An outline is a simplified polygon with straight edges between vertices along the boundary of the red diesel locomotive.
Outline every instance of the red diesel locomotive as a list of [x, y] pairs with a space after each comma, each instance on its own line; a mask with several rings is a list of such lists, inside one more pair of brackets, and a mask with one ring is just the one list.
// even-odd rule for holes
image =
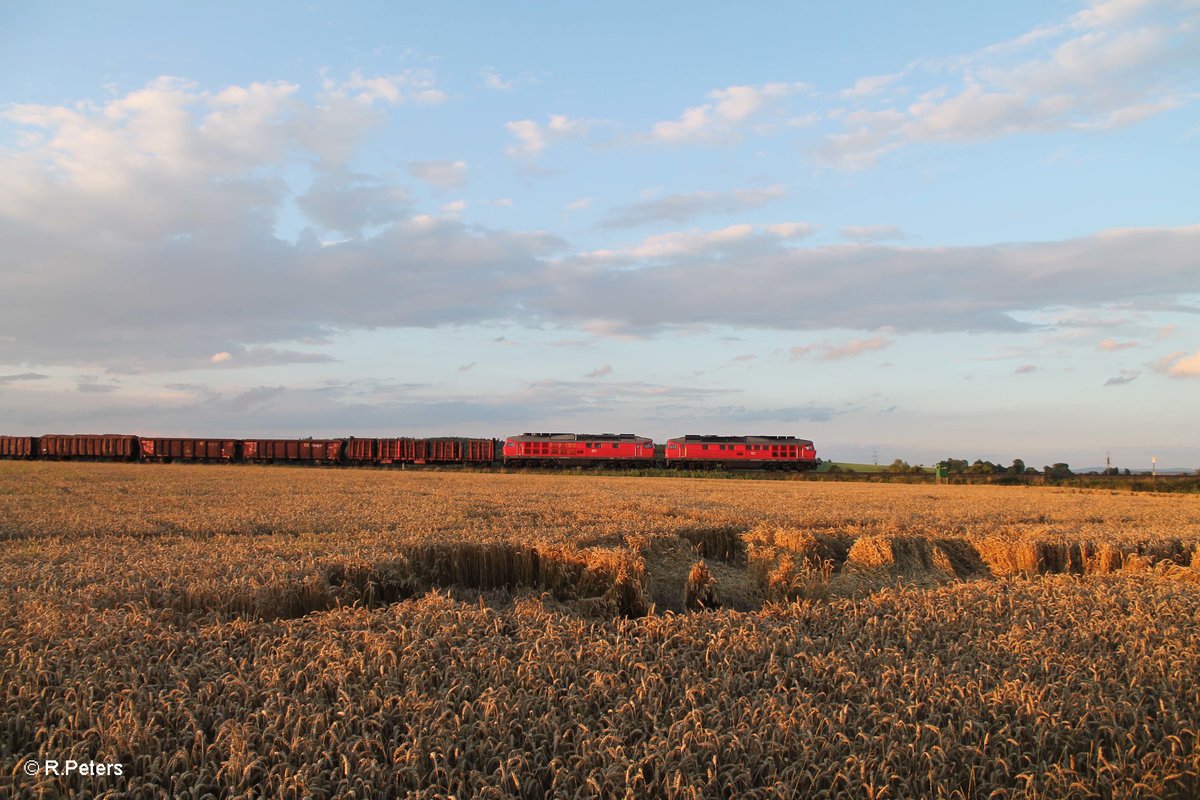
[[820, 464], [812, 441], [791, 436], [744, 436], [688, 435], [669, 440], [663, 451], [658, 454], [651, 439], [631, 434], [526, 433], [506, 439], [503, 448], [504, 465], [557, 466], [584, 465], [665, 466], [669, 468], [686, 468], [790, 470], [800, 471], [814, 469]]
[[503, 462], [507, 465], [549, 466], [554, 465], [652, 465], [655, 457], [654, 442], [649, 438], [629, 434], [525, 433], [505, 439], [502, 451]]
[[746, 436], [687, 435], [668, 440], [665, 452], [666, 466], [678, 466], [718, 468], [747, 468], [771, 470], [813, 470], [819, 465], [813, 441], [790, 436]]

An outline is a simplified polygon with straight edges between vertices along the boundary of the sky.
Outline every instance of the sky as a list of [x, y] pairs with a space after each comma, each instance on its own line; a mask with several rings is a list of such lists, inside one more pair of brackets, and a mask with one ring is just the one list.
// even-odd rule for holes
[[119, 432], [152, 435], [304, 436], [509, 435], [525, 431], [634, 432], [660, 440], [685, 434], [790, 434], [812, 439], [824, 459], [930, 464], [944, 457], [1083, 466], [1200, 467], [1200, 2], [1193, 0], [756, 4], [678, 3], [24, 3], [0, 0], [0, 433]]

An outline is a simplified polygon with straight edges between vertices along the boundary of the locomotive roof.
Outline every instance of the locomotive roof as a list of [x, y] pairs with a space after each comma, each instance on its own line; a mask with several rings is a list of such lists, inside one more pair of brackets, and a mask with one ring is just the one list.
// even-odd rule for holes
[[603, 441], [607, 442], [618, 441], [650, 441], [648, 438], [629, 433], [621, 434], [605, 433], [601, 434], [551, 433], [534, 433], [526, 432], [521, 435], [509, 437], [511, 441], [525, 442], [542, 441], [561, 442], [584, 441]]
[[746, 444], [791, 445], [813, 445], [812, 441], [792, 436], [759, 435], [737, 436], [707, 435], [686, 435], [668, 440], [677, 443], [727, 443]]

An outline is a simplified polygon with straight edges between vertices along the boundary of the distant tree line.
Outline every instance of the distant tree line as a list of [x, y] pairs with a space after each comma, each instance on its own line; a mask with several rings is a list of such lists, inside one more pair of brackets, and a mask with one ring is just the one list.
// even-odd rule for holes
[[[1038, 468], [1029, 466], [1020, 458], [1014, 459], [1009, 466], [980, 459], [970, 462], [964, 459], [948, 458], [941, 460], [934, 468], [912, 464], [898, 457], [890, 464], [873, 471], [887, 475], [929, 475], [935, 472], [969, 482], [973, 479], [982, 479], [992, 482], [1008, 483], [1027, 482], [1021, 478], [1041, 477], [1050, 480], [1086, 479], [1097, 476], [1112, 477], [1122, 476], [1127, 477], [1149, 476], [1146, 472], [1136, 474], [1127, 468], [1108, 467], [1100, 472], [1075, 473], [1066, 462], [1058, 462]], [[832, 463], [824, 472], [829, 473], [854, 473], [856, 470], [846, 470]], [[1200, 468], [1193, 473], [1193, 477], [1200, 477]]]
[[1070, 478], [1075, 474], [1067, 463], [1061, 462], [1044, 466], [1041, 470], [1027, 466], [1022, 459], [1017, 458], [1008, 466], [979, 459], [971, 463], [963, 459], [948, 458], [940, 461], [940, 466], [949, 474], [974, 475], [1042, 475], [1053, 478]]
[[[1026, 465], [1022, 459], [1014, 459], [1011, 465], [1006, 467], [1000, 464], [978, 459], [970, 463], [963, 459], [948, 458], [938, 463], [948, 474], [967, 475], [1008, 475], [1012, 476], [1025, 475], [1042, 475], [1048, 478], [1061, 479], [1075, 477], [1076, 474], [1067, 463], [1061, 462], [1043, 466], [1040, 470]], [[1127, 468], [1122, 470], [1116, 467], [1108, 467], [1100, 474], [1108, 476], [1132, 476], [1131, 471]], [[1200, 469], [1196, 472], [1200, 476]]]
[[1021, 459], [1014, 459], [1009, 466], [980, 459], [970, 462], [964, 459], [947, 458], [930, 467], [911, 464], [897, 457], [891, 464], [870, 470], [844, 468], [832, 463], [821, 473], [811, 477], [848, 480], [922, 482], [937, 474], [957, 484], [983, 483], [1017, 485], [1040, 484], [1139, 491], [1200, 492], [1200, 469], [1191, 474], [1159, 474], [1156, 478], [1147, 472], [1135, 473], [1126, 468], [1108, 467], [1100, 471], [1076, 472], [1065, 462], [1058, 462], [1038, 468], [1030, 467]]
[[901, 459], [897, 458], [883, 470], [891, 474], [923, 474], [928, 471], [922, 466], [918, 465], [911, 465], [907, 462]]

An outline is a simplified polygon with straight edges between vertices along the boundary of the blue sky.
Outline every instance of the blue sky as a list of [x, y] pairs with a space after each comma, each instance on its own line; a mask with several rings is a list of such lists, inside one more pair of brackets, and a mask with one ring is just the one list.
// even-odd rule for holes
[[1097, 466], [1109, 450], [1118, 466], [1200, 466], [1200, 202], [1200, 3], [1113, 0], [1089, 3], [756, 4], [751, 12], [721, 4], [271, 4], [0, 4], [0, 419], [5, 433], [76, 431], [250, 435], [508, 434], [533, 429], [636, 432], [661, 439], [686, 433], [791, 433], [814, 439], [827, 459], [930, 462], [946, 456]]

